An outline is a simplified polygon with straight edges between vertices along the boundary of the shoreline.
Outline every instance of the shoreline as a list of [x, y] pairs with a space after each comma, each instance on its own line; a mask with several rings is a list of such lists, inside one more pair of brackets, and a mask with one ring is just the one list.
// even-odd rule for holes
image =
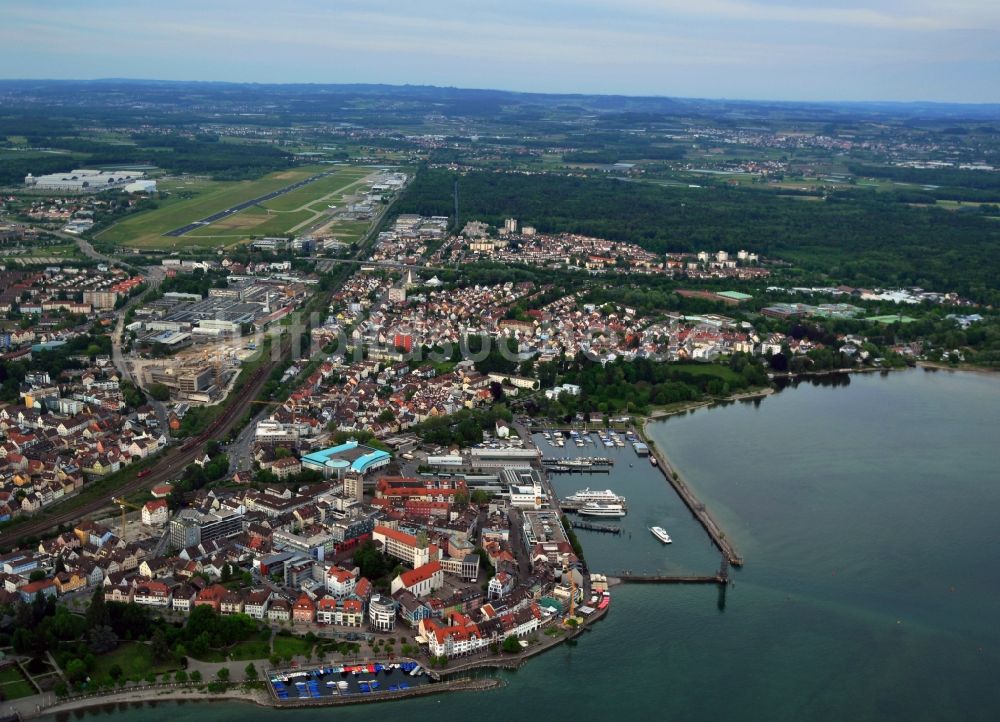
[[921, 368], [927, 370], [953, 372], [965, 372], [987, 376], [995, 376], [1000, 375], [1000, 369], [982, 366], [972, 365], [963, 365], [953, 366], [937, 362], [923, 361], [918, 361], [915, 368]]
[[276, 707], [270, 703], [269, 695], [262, 690], [248, 690], [240, 687], [217, 692], [211, 692], [194, 687], [178, 689], [148, 687], [116, 691], [105, 695], [96, 695], [59, 701], [52, 705], [33, 712], [20, 712], [21, 719], [38, 718], [113, 705], [154, 705], [160, 702], [193, 702], [202, 703], [225, 702], [241, 702], [262, 707]]
[[575, 629], [568, 629], [564, 635], [549, 638], [515, 656], [502, 656], [474, 659], [451, 668], [427, 670], [440, 680], [399, 693], [381, 693], [375, 696], [332, 697], [320, 699], [277, 701], [266, 690], [246, 688], [238, 685], [220, 692], [210, 692], [202, 685], [177, 688], [165, 687], [142, 687], [115, 691], [108, 694], [67, 699], [45, 707], [19, 711], [21, 719], [33, 719], [114, 705], [143, 706], [163, 702], [196, 703], [241, 702], [275, 710], [306, 710], [324, 707], [368, 704], [403, 700], [414, 697], [465, 691], [485, 691], [499, 688], [507, 684], [503, 679], [493, 676], [474, 678], [466, 677], [450, 678], [481, 670], [517, 670], [533, 658], [565, 643], [575, 640], [608, 614], [609, 606], [594, 613]]
[[208, 704], [223, 702], [238, 702], [276, 710], [304, 710], [324, 707], [366, 704], [404, 700], [409, 698], [463, 691], [482, 691], [502, 687], [506, 683], [501, 679], [492, 677], [479, 679], [464, 678], [437, 682], [394, 693], [382, 693], [376, 696], [331, 697], [318, 699], [289, 700], [283, 703], [276, 700], [265, 690], [249, 689], [239, 686], [217, 692], [191, 687], [183, 689], [155, 688], [138, 688], [62, 701], [48, 707], [20, 713], [21, 719], [34, 719], [111, 706], [154, 706], [162, 702]]
[[654, 421], [667, 418], [671, 416], [684, 414], [700, 408], [709, 408], [720, 405], [725, 405], [733, 402], [765, 398], [778, 392], [771, 386], [734, 394], [722, 398], [704, 399], [696, 401], [684, 402], [675, 408], [665, 409], [655, 409], [648, 414], [636, 417], [642, 419], [641, 428], [648, 444], [648, 437], [645, 431], [645, 425], [650, 419]]

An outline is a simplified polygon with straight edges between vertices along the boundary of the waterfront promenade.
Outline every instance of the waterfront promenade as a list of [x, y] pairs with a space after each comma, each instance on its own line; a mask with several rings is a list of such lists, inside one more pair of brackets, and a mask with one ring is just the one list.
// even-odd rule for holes
[[[502, 686], [503, 681], [495, 677], [473, 678], [460, 676], [478, 670], [501, 669], [517, 669], [531, 658], [561, 644], [575, 639], [605, 617], [610, 607], [592, 613], [576, 628], [558, 627], [562, 633], [551, 635], [543, 633], [555, 625], [541, 628], [538, 640], [517, 654], [493, 654], [488, 651], [452, 660], [443, 669], [431, 669], [425, 659], [419, 662], [436, 681], [432, 684], [415, 687], [405, 691], [313, 699], [276, 700], [256, 679], [257, 686], [248, 686], [244, 674], [245, 662], [205, 663], [189, 658], [188, 672], [198, 670], [205, 681], [198, 683], [138, 684], [103, 693], [76, 696], [60, 699], [50, 692], [4, 703], [0, 710], [27, 719], [84, 709], [153, 704], [159, 702], [192, 701], [196, 702], [239, 701], [277, 709], [286, 709], [380, 702], [455, 691], [483, 691]], [[211, 691], [206, 687], [223, 667], [230, 670], [230, 684], [225, 690]], [[272, 670], [267, 659], [253, 660], [262, 680]], [[318, 665], [321, 661], [299, 656], [294, 660], [300, 669]]]

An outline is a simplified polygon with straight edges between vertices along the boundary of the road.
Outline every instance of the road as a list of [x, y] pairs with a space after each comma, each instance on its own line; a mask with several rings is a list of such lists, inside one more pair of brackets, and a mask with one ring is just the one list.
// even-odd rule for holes
[[[142, 273], [146, 277], [149, 290], [157, 288], [162, 282], [166, 274], [162, 267], [154, 266], [146, 268], [139, 267], [98, 252], [88, 240], [78, 235], [66, 233], [62, 231], [43, 229], [48, 233], [75, 242], [82, 254], [88, 258], [113, 266], [122, 266], [133, 272]], [[131, 372], [131, 366], [124, 357], [121, 346], [124, 329], [124, 318], [128, 309], [140, 303], [146, 294], [144, 293], [132, 298], [120, 309], [116, 311], [116, 325], [112, 335], [112, 362], [121, 375], [122, 379], [138, 386]], [[168, 420], [167, 411], [163, 403], [151, 399], [150, 404], [154, 408], [162, 430], [166, 431]]]
[[297, 189], [326, 176], [331, 175], [335, 170], [315, 175], [280, 189], [233, 206], [225, 210], [217, 212], [207, 217], [170, 231], [163, 234], [164, 236], [177, 237], [183, 236], [191, 231], [253, 206]]
[[[150, 474], [142, 478], [131, 476], [117, 487], [107, 490], [105, 495], [77, 505], [72, 497], [59, 504], [61, 510], [55, 513], [41, 515], [11, 529], [0, 531], [0, 549], [12, 548], [19, 538], [41, 535], [61, 525], [73, 523], [109, 506], [111, 496], [125, 496], [177, 478], [185, 466], [203, 451], [203, 440], [224, 438], [243, 418], [267, 382], [273, 370], [283, 363], [291, 351], [291, 339], [286, 339], [281, 345], [281, 353], [274, 359], [260, 367], [241, 390], [233, 395], [221, 415], [202, 435], [179, 446], [168, 448], [158, 456]], [[96, 259], [116, 264], [116, 260], [99, 254], [83, 239], [73, 236], [83, 252], [88, 253], [81, 244], [85, 243]], [[359, 245], [358, 254], [366, 253], [377, 226], [376, 220]], [[388, 213], [393, 204], [382, 210], [382, 215]], [[119, 349], [119, 361], [124, 362]], [[54, 507], [50, 506], [47, 511], [53, 511]]]
[[368, 266], [401, 270], [411, 270], [449, 271], [455, 269], [442, 267], [422, 265], [413, 265], [387, 261], [379, 261], [361, 260], [345, 258], [310, 258], [311, 261], [323, 264], [351, 264], [361, 266]]
[[251, 447], [256, 437], [256, 423], [266, 417], [274, 407], [262, 406], [260, 411], [243, 427], [233, 442], [226, 446], [225, 452], [230, 461], [229, 473], [232, 474], [238, 471], [249, 471], [252, 465], [252, 460], [250, 455]]
[[[146, 275], [149, 289], [141, 294], [132, 298], [120, 309], [116, 313], [117, 318], [115, 328], [111, 336], [112, 340], [112, 362], [123, 378], [136, 386], [141, 387], [132, 374], [131, 363], [125, 359], [122, 349], [122, 344], [124, 332], [124, 321], [127, 311], [132, 307], [140, 303], [147, 293], [158, 287], [166, 276], [162, 267], [151, 267]], [[155, 412], [161, 429], [166, 434], [168, 422], [167, 410], [163, 403], [154, 399], [148, 399]]]
[[[19, 538], [41, 534], [61, 524], [68, 524], [92, 515], [101, 509], [108, 507], [112, 496], [128, 496], [136, 492], [177, 478], [185, 467], [203, 452], [203, 443], [187, 443], [180, 446], [169, 448], [158, 455], [151, 473], [144, 477], [131, 476], [116, 488], [107, 490], [107, 494], [80, 504], [74, 504], [75, 499], [71, 498], [59, 504], [65, 509], [54, 514], [41, 516], [26, 523], [0, 533], [0, 548], [11, 548]], [[235, 395], [220, 417], [203, 435], [207, 438], [223, 438], [242, 418], [269, 379], [270, 374], [291, 351], [291, 341], [285, 341], [278, 360], [272, 360], [256, 371], [250, 381]]]

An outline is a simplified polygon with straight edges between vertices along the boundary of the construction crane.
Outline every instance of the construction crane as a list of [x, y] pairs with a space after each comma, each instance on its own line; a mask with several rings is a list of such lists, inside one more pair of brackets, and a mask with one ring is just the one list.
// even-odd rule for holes
[[202, 362], [212, 366], [214, 370], [214, 379], [216, 388], [221, 395], [221, 370], [222, 362], [221, 353], [215, 353], [210, 349], [206, 349], [202, 355]]
[[126, 523], [126, 509], [130, 508], [141, 512], [142, 507], [132, 503], [121, 497], [113, 497], [112, 501], [119, 506], [121, 513], [121, 538], [125, 539]]

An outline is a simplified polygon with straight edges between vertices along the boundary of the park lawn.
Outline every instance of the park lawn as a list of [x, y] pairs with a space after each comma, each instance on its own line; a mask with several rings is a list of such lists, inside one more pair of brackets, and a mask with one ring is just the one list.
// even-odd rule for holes
[[274, 639], [273, 647], [274, 653], [282, 657], [304, 655], [311, 653], [311, 645], [304, 640], [298, 637], [277, 635]]
[[235, 644], [229, 651], [229, 656], [235, 661], [243, 661], [263, 659], [267, 659], [271, 653], [269, 640], [261, 640], [248, 640]]
[[71, 243], [57, 245], [44, 247], [45, 253], [51, 255], [69, 257], [82, 257], [82, 256], [77, 245], [72, 243]]
[[155, 663], [153, 659], [151, 647], [146, 644], [135, 642], [122, 644], [111, 652], [97, 657], [91, 676], [98, 679], [111, 677], [110, 670], [116, 664], [122, 669], [125, 677], [132, 679], [142, 679], [151, 671], [160, 674], [178, 669], [179, 665], [172, 661]]
[[227, 654], [223, 651], [216, 649], [208, 649], [202, 654], [196, 654], [189, 652], [190, 657], [199, 661], [207, 663], [220, 663], [228, 661]]
[[38, 693], [34, 685], [30, 683], [16, 664], [0, 671], [0, 692], [5, 700], [17, 699], [34, 695]]
[[718, 378], [726, 382], [732, 382], [741, 380], [741, 376], [727, 366], [709, 363], [675, 363], [670, 365], [670, 369], [695, 376], [710, 376]]
[[6, 668], [0, 672], [0, 684], [12, 683], [18, 681], [23, 681], [26, 679], [16, 664]]
[[32, 696], [39, 693], [35, 687], [25, 679], [18, 674], [18, 679], [0, 684], [0, 693], [2, 693], [4, 700], [12, 700]]
[[[165, 190], [173, 190], [172, 196], [160, 201], [158, 208], [129, 216], [96, 236], [99, 241], [146, 248], [183, 246], [190, 245], [186, 236], [178, 238], [163, 238], [164, 233], [254, 197], [268, 193], [315, 174], [323, 168], [314, 166], [304, 166], [298, 168], [269, 174], [252, 181], [215, 181], [195, 180], [163, 183], [161, 187]], [[193, 197], [179, 197], [191, 193]]]

